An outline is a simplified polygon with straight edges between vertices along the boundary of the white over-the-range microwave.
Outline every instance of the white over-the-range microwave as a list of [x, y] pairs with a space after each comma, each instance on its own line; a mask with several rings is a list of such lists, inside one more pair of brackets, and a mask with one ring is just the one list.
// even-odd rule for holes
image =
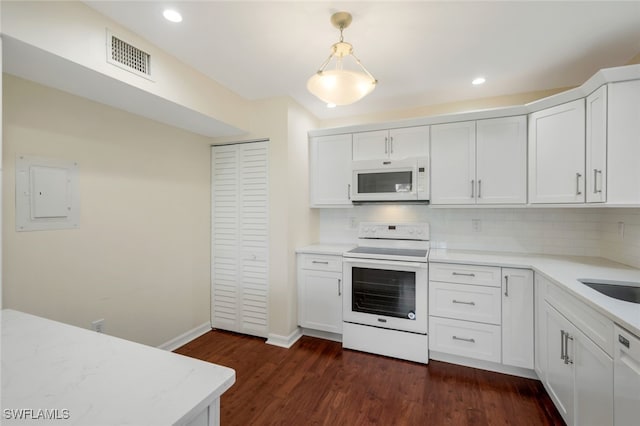
[[418, 157], [399, 160], [373, 160], [353, 161], [352, 166], [352, 173], [351, 200], [357, 202], [394, 201], [429, 201], [429, 163], [427, 157]]

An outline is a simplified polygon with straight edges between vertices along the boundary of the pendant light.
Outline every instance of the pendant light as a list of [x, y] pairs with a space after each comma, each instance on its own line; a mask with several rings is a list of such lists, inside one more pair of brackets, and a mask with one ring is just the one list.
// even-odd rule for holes
[[[327, 104], [340, 105], [348, 105], [361, 99], [375, 89], [377, 81], [366, 69], [353, 53], [353, 46], [343, 40], [343, 30], [351, 24], [352, 20], [351, 14], [347, 12], [336, 12], [331, 17], [331, 23], [340, 30], [340, 41], [331, 46], [331, 53], [315, 74], [308, 79], [307, 88], [311, 93]], [[363, 71], [344, 69], [344, 61], [350, 57]], [[335, 68], [326, 69], [333, 60], [335, 60]]]

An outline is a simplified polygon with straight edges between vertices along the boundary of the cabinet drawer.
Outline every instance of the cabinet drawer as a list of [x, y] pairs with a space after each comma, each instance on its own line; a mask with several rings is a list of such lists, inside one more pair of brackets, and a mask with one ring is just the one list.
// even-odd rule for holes
[[322, 255], [301, 254], [299, 260], [299, 265], [302, 269], [327, 271], [342, 272], [342, 256]]
[[501, 287], [501, 267], [470, 265], [439, 263], [430, 263], [430, 281], [436, 281], [477, 285]]
[[459, 284], [436, 282], [432, 282], [429, 286], [429, 314], [435, 316], [501, 325], [501, 289], [496, 287], [491, 287], [463, 284]]
[[555, 284], [550, 281], [546, 281], [545, 296], [546, 301], [553, 306], [559, 311], [571, 322], [597, 345], [605, 351], [609, 356], [613, 356], [614, 338], [614, 325], [612, 321], [565, 291]]
[[496, 325], [491, 325], [457, 320], [433, 317], [429, 317], [429, 349], [435, 351], [477, 359], [495, 362], [501, 362], [501, 327]]

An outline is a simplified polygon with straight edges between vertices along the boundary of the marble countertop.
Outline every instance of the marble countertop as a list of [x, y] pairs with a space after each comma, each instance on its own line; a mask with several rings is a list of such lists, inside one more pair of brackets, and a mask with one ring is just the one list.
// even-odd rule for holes
[[430, 249], [429, 262], [459, 263], [532, 269], [564, 287], [569, 292], [576, 297], [629, 331], [640, 336], [640, 304], [618, 300], [602, 294], [579, 282], [579, 278], [601, 279], [634, 282], [640, 282], [640, 269], [633, 268], [628, 266], [601, 258], [570, 256], [533, 255], [519, 254], [513, 255], [506, 253], [471, 251], [436, 249]]
[[[235, 370], [225, 367], [99, 333], [12, 310], [2, 310], [0, 319], [2, 330], [1, 354], [2, 408], [2, 424], [54, 424], [63, 425], [167, 425], [188, 423], [235, 383]], [[57, 410], [58, 420], [28, 422], [8, 419], [5, 413], [7, 409]]]

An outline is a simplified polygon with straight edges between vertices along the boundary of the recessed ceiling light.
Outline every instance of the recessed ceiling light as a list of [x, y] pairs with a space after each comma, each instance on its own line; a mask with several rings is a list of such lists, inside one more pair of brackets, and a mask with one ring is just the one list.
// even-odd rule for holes
[[171, 22], [173, 22], [177, 23], [182, 21], [182, 15], [178, 12], [175, 10], [169, 9], [163, 10], [163, 14], [164, 18]]
[[334, 103], [327, 103], [327, 108], [335, 108], [336, 106], [336, 104]]
[[476, 77], [472, 82], [473, 85], [480, 85], [484, 83], [485, 83], [486, 79], [483, 77]]

